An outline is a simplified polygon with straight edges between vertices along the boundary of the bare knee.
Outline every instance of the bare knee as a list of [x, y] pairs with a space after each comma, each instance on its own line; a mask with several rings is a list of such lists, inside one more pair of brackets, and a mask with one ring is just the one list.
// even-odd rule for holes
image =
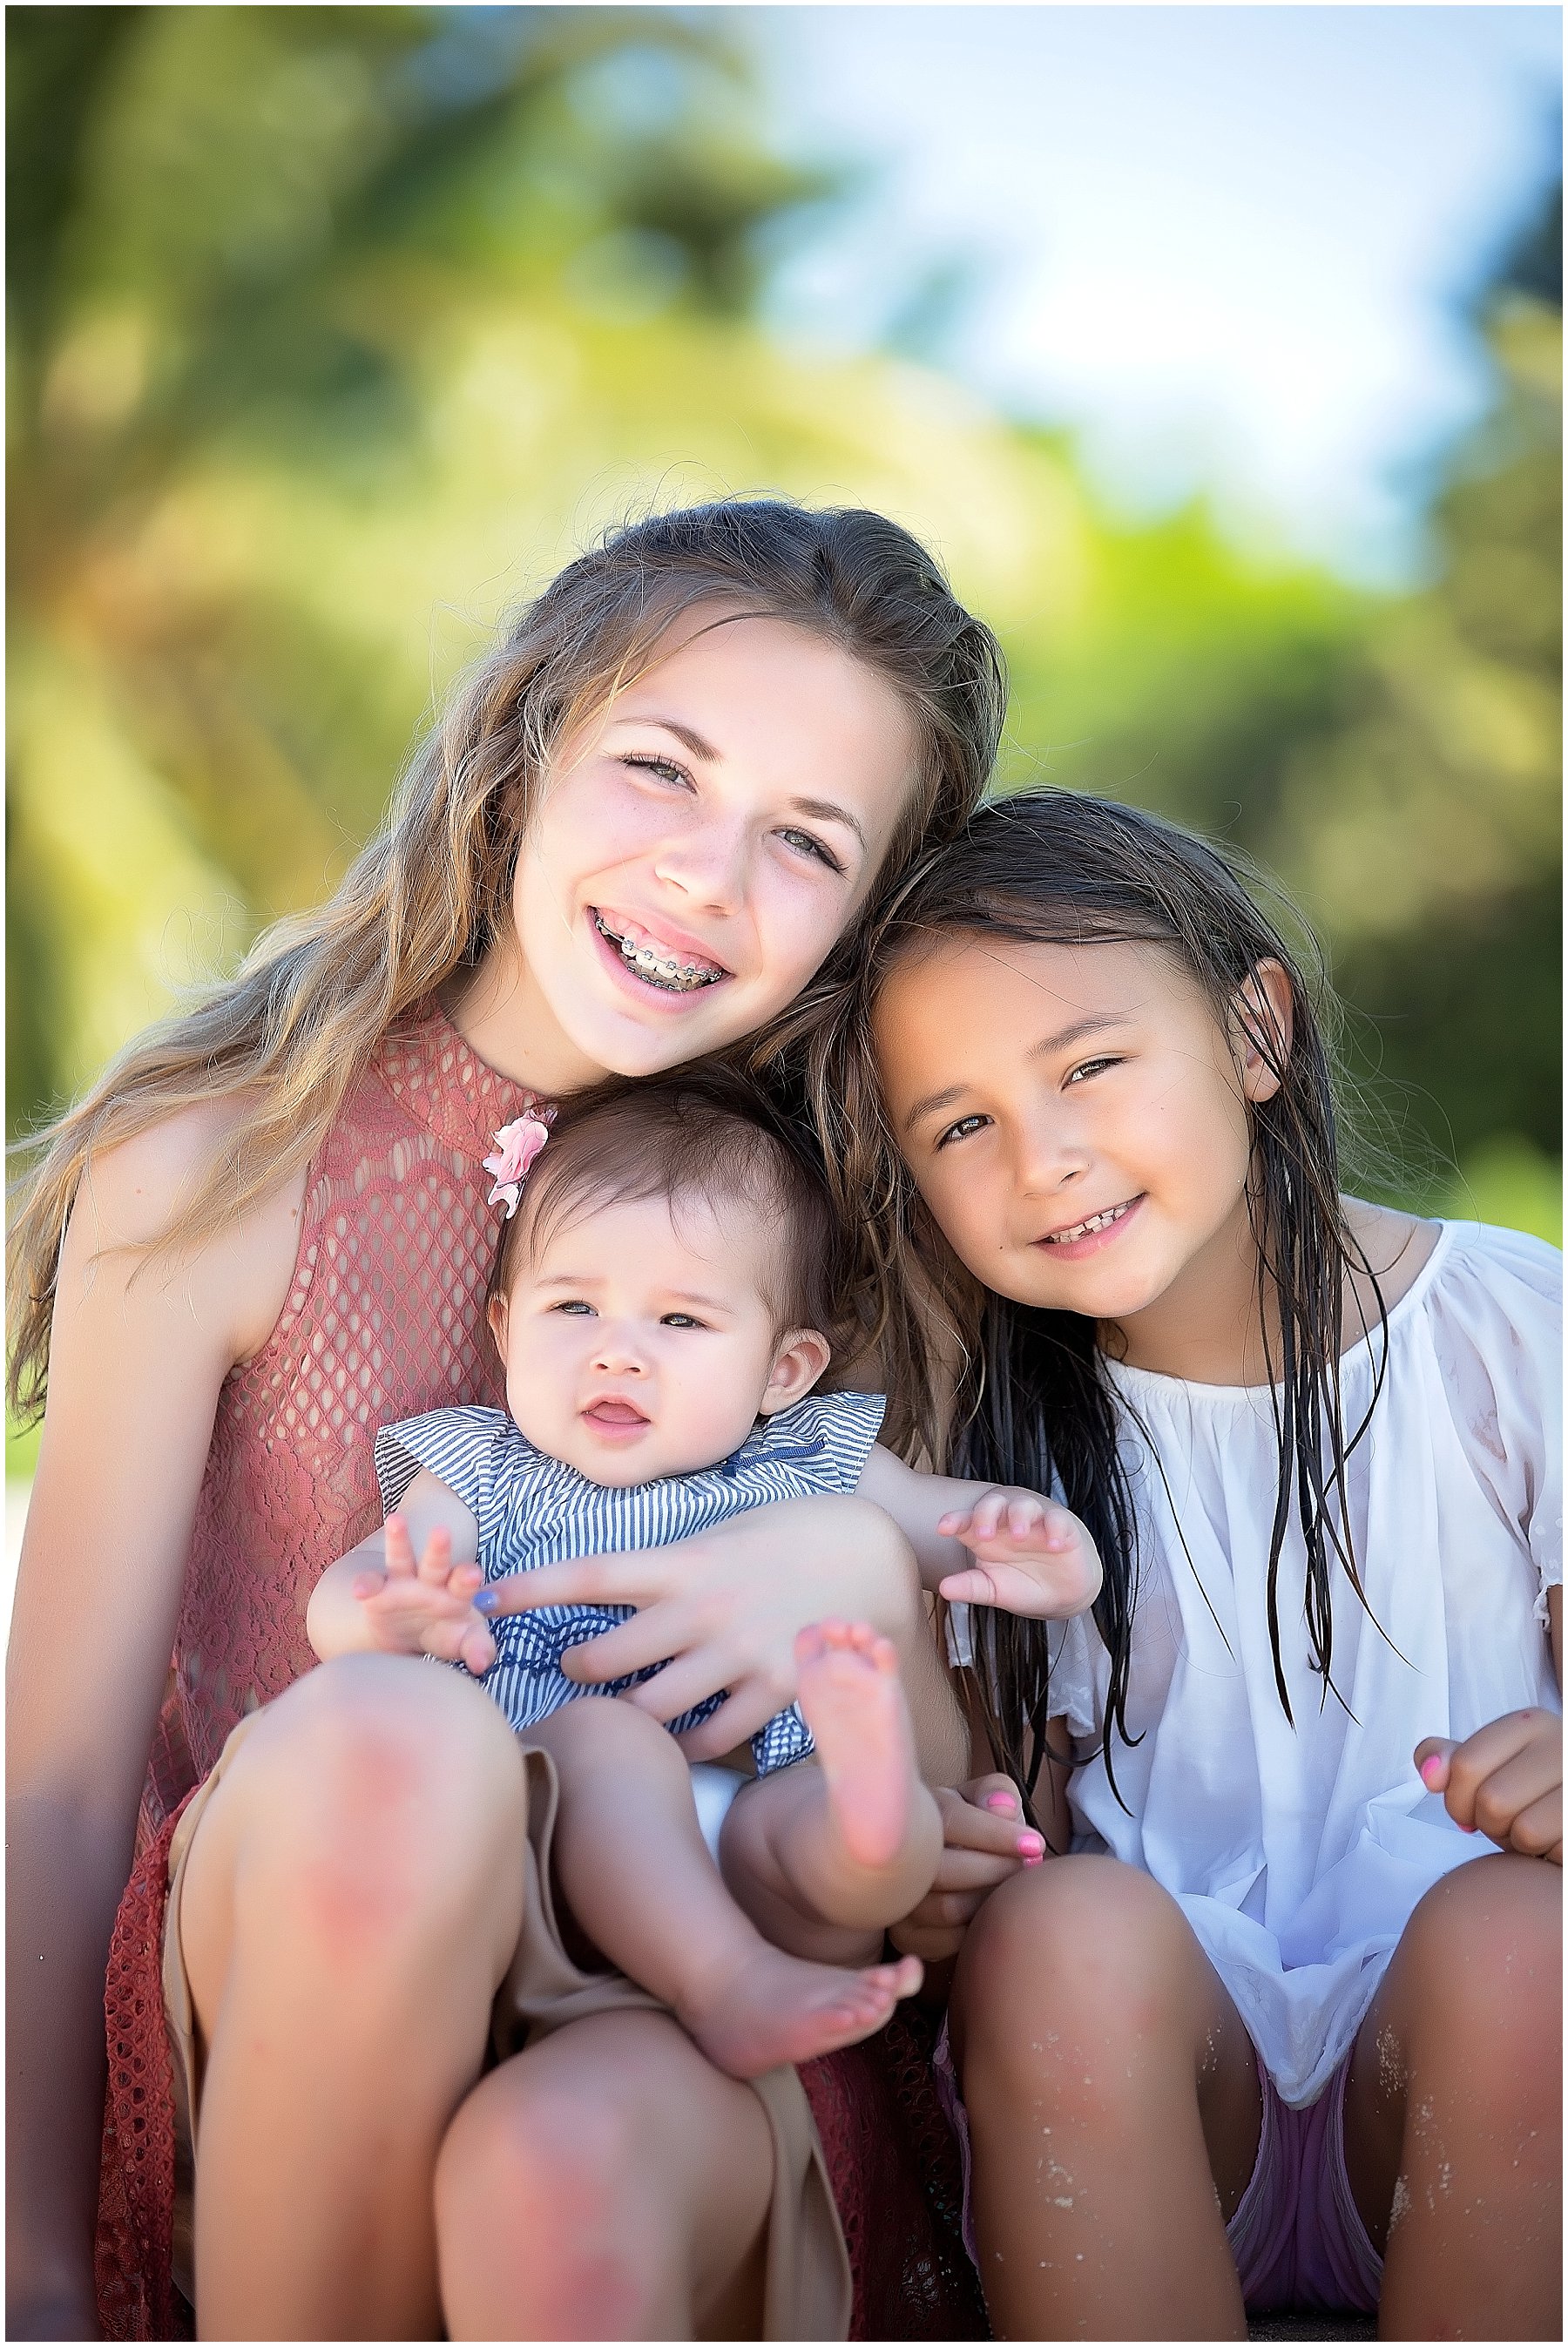
[[989, 1898], [971, 1924], [959, 1957], [955, 1989], [968, 2034], [1031, 2022], [1031, 2037], [1041, 2037], [1040, 2017], [1050, 2020], [1049, 2043], [1061, 2043], [1063, 2032], [1113, 2028], [1140, 2035], [1162, 2022], [1191, 1967], [1195, 1944], [1175, 1902], [1147, 1876], [1112, 1858], [1082, 1856], [1053, 1860], [1014, 1876]]
[[1397, 2024], [1412, 2071], [1462, 2061], [1472, 2091], [1491, 2091], [1516, 2101], [1522, 2093], [1556, 2101], [1561, 2068], [1562, 1891], [1559, 1871], [1542, 1860], [1501, 1853], [1466, 1863], [1444, 1878], [1419, 1902], [1394, 1959]]
[[526, 1822], [525, 1781], [515, 1738], [490, 1700], [454, 1675], [406, 1658], [364, 1655], [324, 1665], [288, 1691], [262, 1716], [213, 1797], [211, 1823], [231, 1840], [236, 1929], [251, 1914], [286, 1909], [291, 1932], [355, 1950], [372, 1942], [383, 1961], [390, 1930], [403, 1931], [459, 1900], [510, 1899], [520, 1880]]
[[586, 2096], [566, 2076], [532, 2085], [525, 2058], [492, 2074], [458, 2110], [442, 2147], [436, 2175], [436, 2218], [444, 2302], [455, 2321], [470, 2292], [506, 2302], [513, 2337], [616, 2339], [665, 2334], [648, 2329], [649, 2316], [668, 2292], [669, 2278], [655, 2271], [654, 2242], [635, 2220], [635, 2208], [646, 2174], [646, 2154], [634, 2112], [608, 2090]]

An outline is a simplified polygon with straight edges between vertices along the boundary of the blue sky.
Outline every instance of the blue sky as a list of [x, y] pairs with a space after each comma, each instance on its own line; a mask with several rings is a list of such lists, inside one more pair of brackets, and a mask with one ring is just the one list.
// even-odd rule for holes
[[781, 274], [773, 304], [780, 328], [834, 348], [876, 340], [925, 271], [957, 262], [968, 287], [935, 336], [941, 360], [1015, 413], [1074, 426], [1095, 474], [1130, 510], [1151, 509], [1202, 486], [1240, 530], [1276, 537], [1368, 579], [1409, 576], [1419, 562], [1419, 518], [1431, 456], [1487, 405], [1491, 374], [1456, 304], [1547, 180], [1557, 141], [1563, 23], [1556, 6], [806, 6], [745, 10], [736, 22], [765, 58], [778, 138], [789, 149], [875, 166], [856, 202]]

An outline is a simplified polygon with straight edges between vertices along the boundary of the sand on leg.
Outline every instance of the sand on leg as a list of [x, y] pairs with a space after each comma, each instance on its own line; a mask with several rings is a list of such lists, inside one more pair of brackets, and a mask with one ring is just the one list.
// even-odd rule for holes
[[1562, 2305], [1562, 1875], [1542, 1860], [1498, 1852], [1461, 1865], [1425, 1894], [1406, 1928], [1357, 2041], [1346, 2097], [1346, 2165], [1368, 2235], [1386, 2259], [1378, 2328], [1386, 2338], [1560, 2338]]
[[1108, 1856], [1055, 1858], [999, 1885], [971, 1923], [958, 1960], [949, 2013], [953, 2050], [971, 2129], [973, 2209], [986, 2303], [998, 2338], [1216, 2339], [1245, 2337], [1242, 2294], [1225, 2231], [1255, 2165], [1263, 2108], [1255, 2055], [1239, 2016], [1175, 1901], [1146, 1875]]

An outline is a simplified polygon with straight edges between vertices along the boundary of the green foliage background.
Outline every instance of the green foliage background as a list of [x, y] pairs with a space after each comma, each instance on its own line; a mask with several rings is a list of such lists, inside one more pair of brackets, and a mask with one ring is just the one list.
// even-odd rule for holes
[[11, 621], [7, 815], [7, 1125], [15, 1135], [67, 1100], [174, 991], [236, 957], [264, 921], [327, 890], [376, 816], [414, 733], [499, 613], [605, 523], [650, 501], [762, 488], [883, 507], [938, 548], [959, 590], [1000, 629], [1016, 679], [1005, 778], [1040, 777], [1140, 799], [1241, 841], [1277, 870], [1325, 935], [1351, 1012], [1348, 1050], [1377, 1101], [1384, 1191], [1560, 1235], [1560, 199], [1475, 306], [1501, 386], [1494, 415], [1453, 456], [1435, 496], [1436, 578], [1423, 592], [1379, 600], [1299, 565], [1244, 556], [1197, 506], [1153, 527], [1117, 522], [1091, 494], [1067, 439], [1009, 423], [937, 373], [893, 355], [818, 364], [780, 349], [754, 322], [770, 261], [794, 239], [828, 229], [850, 182], [783, 164], [767, 142], [765, 102], [717, 11], [298, 7], [24, 8], [7, 15]]

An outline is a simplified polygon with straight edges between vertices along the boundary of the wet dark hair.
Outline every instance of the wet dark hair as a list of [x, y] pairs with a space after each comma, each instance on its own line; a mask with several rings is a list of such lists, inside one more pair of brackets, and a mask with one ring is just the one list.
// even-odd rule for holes
[[518, 1214], [505, 1224], [488, 1295], [507, 1294], [519, 1269], [569, 1224], [610, 1204], [658, 1197], [702, 1200], [716, 1208], [733, 1203], [764, 1219], [775, 1239], [766, 1295], [779, 1330], [812, 1327], [834, 1341], [847, 1267], [847, 1245], [823, 1175], [807, 1155], [807, 1143], [761, 1092], [723, 1062], [712, 1061], [651, 1079], [613, 1079], [566, 1102], [528, 1178]]
[[[1278, 1088], [1249, 1109], [1253, 1156], [1246, 1200], [1258, 1255], [1258, 1305], [1280, 1464], [1266, 1569], [1268, 1615], [1279, 1701], [1292, 1717], [1279, 1644], [1279, 1560], [1294, 1513], [1306, 1541], [1304, 1608], [1314, 1661], [1331, 1692], [1331, 1579], [1338, 1568], [1365, 1604], [1345, 1502], [1347, 1465], [1380, 1393], [1388, 1345], [1381, 1292], [1341, 1210], [1334, 1047], [1337, 1010], [1317, 944], [1284, 898], [1240, 856], [1141, 810], [1056, 789], [1013, 795], [982, 809], [952, 846], [926, 858], [894, 898], [867, 942], [862, 984], [832, 1030], [814, 1040], [804, 1077], [841, 1202], [860, 1201], [862, 1271], [879, 1296], [878, 1344], [895, 1403], [888, 1437], [948, 1454], [953, 1472], [1055, 1491], [1086, 1522], [1101, 1551], [1105, 1578], [1093, 1614], [1112, 1664], [1102, 1747], [1113, 1787], [1112, 1728], [1123, 1738], [1138, 1565], [1132, 1499], [1117, 1442], [1118, 1403], [1102, 1368], [1096, 1324], [1076, 1314], [1035, 1308], [987, 1291], [958, 1261], [922, 1204], [890, 1132], [878, 1085], [869, 1021], [890, 972], [943, 937], [992, 937], [1035, 944], [1141, 943], [1160, 948], [1203, 989], [1223, 1030], [1235, 1036], [1240, 993], [1265, 961], [1278, 963], [1289, 985], [1288, 1040], [1257, 996], [1241, 1014]], [[1031, 1791], [1042, 1760], [1050, 1700], [1046, 1625], [978, 1608], [974, 1675], [998, 1760]], [[1368, 1281], [1384, 1346], [1367, 1419], [1348, 1431], [1342, 1414], [1338, 1362], [1348, 1276]], [[938, 1367], [944, 1334], [960, 1358], [953, 1410], [942, 1409]], [[1277, 924], [1258, 901], [1275, 897]]]

